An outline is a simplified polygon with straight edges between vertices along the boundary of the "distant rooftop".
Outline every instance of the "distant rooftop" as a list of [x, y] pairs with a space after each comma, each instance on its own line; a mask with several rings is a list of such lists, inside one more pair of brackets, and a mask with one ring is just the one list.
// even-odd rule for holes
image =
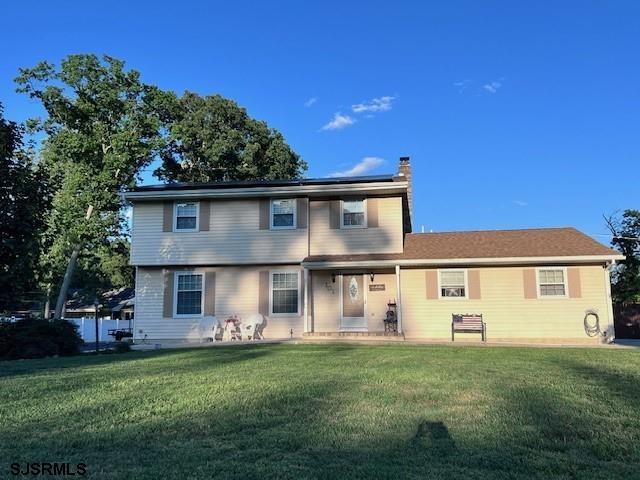
[[207, 182], [205, 183], [179, 183], [181, 182], [134, 187], [131, 191], [135, 192], [177, 190], [219, 189], [262, 187], [268, 186], [273, 187], [299, 186], [312, 185], [328, 185], [368, 183], [373, 182], [390, 182], [397, 181], [397, 176], [390, 174], [386, 175], [381, 175], [349, 177], [313, 178], [307, 178], [291, 180], [260, 180], [238, 181]]

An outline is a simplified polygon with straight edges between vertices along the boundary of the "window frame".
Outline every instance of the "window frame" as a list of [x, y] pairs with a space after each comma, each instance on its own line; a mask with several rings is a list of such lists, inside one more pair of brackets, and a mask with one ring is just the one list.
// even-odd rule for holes
[[[342, 199], [340, 202], [340, 229], [360, 229], [367, 228], [368, 223], [367, 206], [367, 198], [354, 198], [350, 199]], [[363, 225], [344, 225], [344, 206], [345, 202], [354, 202], [357, 201], [363, 201], [363, 210], [364, 221]]]
[[[204, 317], [205, 299], [205, 277], [204, 273], [193, 270], [186, 270], [174, 272], [173, 301], [173, 318], [179, 319], [180, 318], [200, 318]], [[178, 294], [179, 276], [181, 275], [197, 275], [201, 276], [201, 310], [200, 314], [177, 314], [178, 300]]]
[[[458, 268], [447, 268], [445, 269], [438, 269], [438, 298], [446, 300], [469, 300], [468, 269]], [[444, 272], [463, 272], [464, 276], [464, 283], [465, 295], [456, 297], [454, 296], [451, 297], [442, 295], [442, 284], [441, 273]]]
[[[173, 212], [173, 232], [180, 233], [187, 232], [195, 232], [199, 231], [200, 205], [200, 201], [174, 201]], [[178, 219], [178, 204], [195, 204], [196, 208], [196, 222], [194, 228], [186, 229], [177, 227]]]
[[[299, 317], [301, 314], [301, 286], [302, 276], [300, 270], [281, 269], [276, 270], [269, 270], [269, 316], [280, 317]], [[273, 280], [274, 274], [288, 274], [296, 273], [297, 277], [297, 293], [298, 291], [297, 311], [294, 313], [274, 313], [273, 308]]]
[[[297, 228], [297, 198], [271, 198], [269, 201], [270, 208], [269, 221], [269, 230], [292, 230]], [[274, 226], [274, 201], [282, 201], [293, 201], [293, 224], [290, 226]]]
[[[536, 291], [538, 299], [564, 299], [569, 298], [569, 291], [567, 271], [567, 266], [544, 266], [542, 267], [536, 267]], [[540, 271], [544, 270], [561, 270], [563, 273], [563, 277], [564, 295], [542, 295], [541, 292]], [[559, 285], [559, 283], [554, 283], [552, 284], [545, 284], [548, 285]]]

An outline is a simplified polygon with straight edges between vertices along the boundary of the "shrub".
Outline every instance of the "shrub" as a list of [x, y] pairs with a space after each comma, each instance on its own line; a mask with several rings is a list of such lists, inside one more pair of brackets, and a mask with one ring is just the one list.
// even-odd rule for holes
[[0, 323], [0, 358], [4, 359], [35, 358], [41, 358], [49, 356], [65, 356], [78, 354], [83, 343], [77, 331], [77, 326], [73, 323], [65, 320], [61, 320], [52, 322], [42, 319], [29, 318], [11, 323]]

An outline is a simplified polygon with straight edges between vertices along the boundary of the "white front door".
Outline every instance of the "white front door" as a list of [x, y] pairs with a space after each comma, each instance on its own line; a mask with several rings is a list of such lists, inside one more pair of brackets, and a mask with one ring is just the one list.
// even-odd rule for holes
[[354, 275], [341, 275], [340, 287], [341, 317], [340, 329], [346, 331], [367, 331], [366, 306], [366, 277], [362, 274]]

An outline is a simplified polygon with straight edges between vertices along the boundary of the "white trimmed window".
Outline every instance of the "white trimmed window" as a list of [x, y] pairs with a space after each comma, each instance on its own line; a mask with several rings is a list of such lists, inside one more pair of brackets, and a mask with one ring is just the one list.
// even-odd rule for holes
[[342, 202], [341, 226], [344, 228], [362, 228], [366, 227], [366, 216], [365, 199], [358, 199], [356, 200], [346, 200]]
[[566, 277], [566, 269], [562, 268], [542, 268], [538, 270], [538, 291], [540, 297], [565, 297], [567, 292]]
[[199, 210], [199, 202], [176, 202], [174, 208], [174, 231], [179, 231], [188, 232], [197, 231], [199, 226], [198, 216]]
[[271, 272], [271, 313], [276, 315], [278, 314], [285, 315], [289, 314], [294, 315], [299, 313], [299, 276], [298, 272]]
[[271, 202], [271, 214], [270, 225], [272, 229], [294, 229], [296, 225], [296, 199], [273, 199]]
[[457, 270], [439, 270], [439, 294], [441, 298], [467, 298], [467, 274], [466, 270], [455, 269]]
[[175, 317], [188, 316], [201, 316], [203, 312], [203, 275], [191, 272], [181, 273], [176, 272], [175, 276], [174, 314]]

